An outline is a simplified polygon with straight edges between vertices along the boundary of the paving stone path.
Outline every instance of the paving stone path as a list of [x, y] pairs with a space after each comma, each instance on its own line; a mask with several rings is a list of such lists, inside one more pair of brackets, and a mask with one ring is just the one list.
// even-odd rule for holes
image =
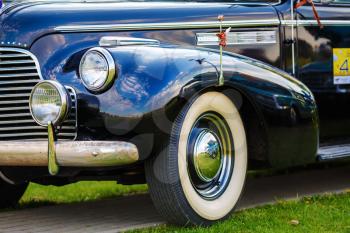
[[[137, 195], [139, 196], [124, 197], [93, 202], [39, 207], [30, 209], [2, 212], [0, 212], [0, 232], [85, 232], [118, 232], [132, 229], [148, 227], [163, 224], [164, 220], [156, 212], [148, 195]], [[248, 179], [246, 186], [246, 190], [241, 201], [238, 209], [249, 208], [274, 202], [279, 199], [293, 199], [316, 194], [340, 192], [350, 189], [350, 167], [342, 167], [323, 170], [310, 170], [298, 172], [292, 174]]]

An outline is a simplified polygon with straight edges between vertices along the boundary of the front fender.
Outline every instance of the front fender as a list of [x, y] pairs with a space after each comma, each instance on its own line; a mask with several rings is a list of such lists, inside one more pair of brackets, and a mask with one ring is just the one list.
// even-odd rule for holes
[[[217, 85], [219, 70], [219, 55], [217, 51], [190, 47], [168, 47], [122, 46], [108, 49], [117, 63], [118, 72], [114, 85], [106, 92], [99, 94], [90, 93], [82, 84], [77, 71], [80, 59], [86, 49], [94, 44], [82, 41], [65, 47], [43, 50], [43, 44], [38, 42], [32, 49], [40, 61], [42, 74], [45, 79], [59, 80], [62, 84], [75, 87], [78, 97], [79, 138], [101, 140], [114, 138], [119, 139], [134, 140], [139, 147], [152, 146], [158, 136], [170, 132], [172, 120], [177, 115], [186, 99], [209, 88], [218, 89]], [[225, 87], [235, 89], [245, 96], [256, 110], [255, 114], [263, 126], [265, 132], [267, 145], [267, 160], [274, 166], [282, 166], [313, 161], [317, 150], [318, 134], [317, 110], [311, 93], [303, 84], [281, 71], [255, 60], [234, 54], [224, 53], [223, 62], [225, 81]], [[297, 110], [299, 118], [297, 122], [291, 122], [289, 111], [293, 108]], [[146, 148], [144, 154], [140, 159], [145, 159], [149, 154], [150, 148]]]
[[[118, 47], [108, 49], [118, 64], [118, 77], [112, 90], [106, 93], [114, 103], [101, 103], [101, 111], [107, 113], [104, 118], [108, 122], [112, 122], [112, 119], [126, 119], [132, 128], [126, 130], [135, 130], [142, 132], [154, 133], [156, 128], [166, 132], [170, 130], [172, 120], [179, 110], [176, 106], [180, 106], [180, 101], [190, 98], [197, 93], [208, 88], [217, 88], [219, 69], [219, 55], [216, 51], [204, 49], [169, 47], [139, 47]], [[318, 144], [318, 124], [317, 109], [312, 93], [303, 84], [287, 74], [270, 66], [249, 58], [229, 53], [224, 53], [223, 62], [225, 81], [225, 87], [234, 88], [244, 95], [255, 108], [256, 116], [262, 124], [267, 137], [267, 159], [271, 165], [279, 167], [306, 163], [315, 161]], [[130, 119], [136, 119], [134, 123], [130, 124]]]

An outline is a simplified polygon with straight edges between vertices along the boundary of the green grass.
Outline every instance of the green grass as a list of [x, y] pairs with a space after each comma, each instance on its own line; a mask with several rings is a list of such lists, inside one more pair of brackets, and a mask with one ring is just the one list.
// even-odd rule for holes
[[320, 196], [305, 198], [299, 201], [281, 201], [276, 204], [242, 211], [236, 213], [226, 221], [217, 224], [209, 228], [181, 228], [170, 226], [162, 226], [133, 232], [144, 233], [148, 232], [155, 233], [169, 232], [184, 233], [223, 233], [227, 232], [248, 233], [290, 233], [332, 233], [330, 232], [338, 233], [342, 232], [346, 233], [350, 233], [350, 193], [345, 194]]
[[126, 186], [118, 184], [114, 181], [84, 181], [60, 187], [52, 186], [45, 186], [33, 183], [30, 184], [25, 193], [23, 197], [21, 198], [19, 207], [22, 208], [36, 206], [49, 205], [90, 201], [120, 196], [138, 194], [147, 192], [147, 185], [138, 185]]
[[[182, 228], [171, 226], [164, 226], [136, 231], [134, 232], [143, 233], [149, 232], [152, 233], [172, 232], [181, 233], [223, 233], [228, 232], [249, 233], [253, 233], [257, 232], [262, 233], [280, 233], [309, 233], [337, 233], [339, 232], [350, 233], [350, 192], [338, 195], [327, 195], [304, 198], [299, 201], [280, 201], [276, 204], [237, 212], [227, 220], [217, 224], [209, 228]], [[91, 201], [128, 195], [138, 194], [147, 192], [147, 185], [122, 186], [113, 181], [107, 182], [99, 182], [85, 181], [60, 187], [50, 186], [44, 186], [31, 183], [20, 202], [19, 208], [37, 207], [38, 206]]]

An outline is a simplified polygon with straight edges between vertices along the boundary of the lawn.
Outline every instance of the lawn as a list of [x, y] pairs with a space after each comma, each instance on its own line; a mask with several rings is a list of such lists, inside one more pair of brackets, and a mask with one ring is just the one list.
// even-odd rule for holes
[[[269, 205], [257, 208], [237, 212], [230, 218], [209, 228], [182, 228], [171, 226], [164, 226], [136, 231], [138, 233], [144, 233], [148, 232], [153, 233], [171, 232], [182, 233], [213, 233], [236, 232], [253, 233], [257, 232], [262, 233], [266, 232], [281, 233], [290, 232], [303, 233], [307, 232], [316, 233], [332, 232], [337, 233], [339, 232], [350, 233], [350, 189], [347, 193], [336, 195], [327, 195], [304, 198], [298, 201], [279, 201], [274, 205]], [[147, 185], [139, 185], [125, 186], [117, 184], [114, 181], [104, 182], [85, 181], [60, 187], [50, 186], [44, 186], [32, 183], [27, 190], [20, 202], [19, 208], [23, 208], [57, 204], [91, 201], [107, 198], [112, 198], [120, 196], [138, 194], [147, 192]]]
[[332, 233], [330, 232], [338, 233], [342, 232], [346, 233], [350, 233], [350, 191], [349, 193], [337, 195], [329, 195], [305, 198], [299, 201], [281, 201], [274, 205], [270, 205], [253, 209], [241, 211], [222, 223], [217, 224], [209, 228], [183, 228], [163, 226], [133, 232], [137, 233], [144, 233], [148, 232], [153, 233], [171, 232], [182, 233], [222, 233], [226, 232], [251, 233], [289, 233]]
[[111, 198], [119, 196], [138, 194], [147, 192], [147, 185], [136, 185], [126, 186], [118, 184], [114, 181], [83, 181], [76, 183], [60, 187], [52, 186], [45, 186], [33, 183], [30, 184], [20, 202], [19, 208], [35, 206], [69, 203], [97, 200], [107, 198]]

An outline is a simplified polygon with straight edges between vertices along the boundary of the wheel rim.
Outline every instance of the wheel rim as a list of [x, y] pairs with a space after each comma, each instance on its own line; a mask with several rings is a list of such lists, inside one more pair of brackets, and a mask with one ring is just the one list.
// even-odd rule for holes
[[188, 170], [193, 188], [205, 199], [216, 199], [224, 192], [229, 183], [233, 168], [233, 161], [234, 157], [232, 145], [232, 136], [225, 120], [219, 114], [212, 112], [207, 112], [209, 113], [202, 114], [196, 121], [191, 130], [187, 146], [187, 158]]

